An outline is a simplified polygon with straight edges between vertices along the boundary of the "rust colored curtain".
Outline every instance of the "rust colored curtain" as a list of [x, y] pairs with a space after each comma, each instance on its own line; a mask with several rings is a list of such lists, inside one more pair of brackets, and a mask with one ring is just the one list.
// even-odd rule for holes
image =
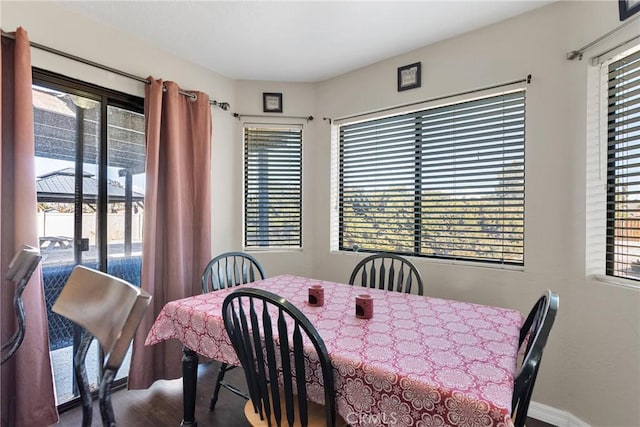
[[148, 347], [144, 346], [146, 335], [161, 309], [167, 302], [201, 293], [200, 276], [211, 257], [210, 233], [211, 229], [211, 114], [208, 95], [198, 92], [196, 101], [178, 92], [179, 88], [175, 83], [149, 78], [151, 84], [147, 86], [145, 93], [146, 140], [147, 144], [145, 210], [141, 286], [153, 296], [151, 306], [137, 331], [129, 376], [129, 389], [148, 388], [156, 379], [174, 379], [182, 376], [181, 367], [181, 344], [175, 339]]
[[[0, 209], [0, 238], [1, 242], [0, 271], [2, 283], [0, 287], [1, 303], [1, 339], [4, 344], [16, 330], [17, 324], [12, 301], [15, 288], [14, 284], [7, 284], [5, 279], [10, 261], [22, 244], [38, 247], [36, 208], [35, 157], [32, 97], [32, 81], [29, 40], [25, 30], [19, 27], [15, 34], [15, 40], [3, 37], [1, 45], [2, 77], [1, 91], [2, 95], [1, 118], [2, 141], [0, 169], [1, 188]], [[47, 322], [40, 268], [32, 276], [23, 294], [26, 316], [26, 331], [24, 340], [19, 350], [1, 367], [0, 404], [0, 419], [2, 427], [45, 426], [58, 422], [49, 351]]]

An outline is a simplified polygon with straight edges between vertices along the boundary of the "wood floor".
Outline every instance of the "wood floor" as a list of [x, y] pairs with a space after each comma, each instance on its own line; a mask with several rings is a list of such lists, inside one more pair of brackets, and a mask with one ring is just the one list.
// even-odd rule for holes
[[[179, 427], [182, 419], [182, 381], [180, 379], [171, 381], [159, 381], [147, 390], [128, 390], [124, 389], [113, 392], [112, 401], [117, 424], [122, 427], [161, 427], [166, 426]], [[196, 410], [196, 418], [199, 427], [219, 426], [228, 427], [244, 427], [248, 425], [244, 417], [243, 408], [246, 401], [222, 388], [215, 412], [209, 412], [209, 403], [219, 363], [213, 362], [200, 365], [198, 371], [198, 380]], [[63, 426], [76, 427], [81, 426], [82, 418], [82, 411], [80, 407], [76, 407], [60, 415], [60, 422], [56, 427]], [[244, 386], [244, 379], [241, 369], [234, 369], [226, 374], [225, 379], [240, 387]], [[98, 404], [95, 400], [94, 405], [92, 426], [102, 426]], [[539, 420], [527, 419], [527, 427], [554, 427]]]
[[[116, 391], [112, 394], [112, 401], [117, 425], [124, 427], [157, 427], [166, 426], [179, 427], [182, 420], [182, 379], [168, 381], [158, 381], [146, 390], [129, 390], [123, 389]], [[199, 427], [217, 426], [232, 427], [244, 427], [248, 425], [244, 417], [243, 409], [246, 401], [223, 388], [220, 392], [220, 396], [214, 412], [209, 412], [209, 404], [219, 364], [215, 362], [199, 365], [196, 410], [196, 418]], [[54, 426], [78, 427], [82, 425], [82, 407], [77, 407], [60, 415], [60, 423]], [[234, 369], [226, 374], [225, 379], [242, 389], [244, 385], [242, 369]], [[102, 426], [97, 399], [94, 403], [92, 426]]]

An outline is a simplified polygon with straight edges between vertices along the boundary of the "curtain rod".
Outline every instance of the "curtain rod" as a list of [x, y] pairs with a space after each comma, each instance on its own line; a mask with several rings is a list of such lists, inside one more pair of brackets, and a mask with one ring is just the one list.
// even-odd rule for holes
[[637, 35], [625, 41], [620, 43], [609, 49], [597, 55], [592, 58], [593, 61], [597, 61], [599, 62], [602, 57], [617, 49], [630, 43], [640, 38], [640, 35]]
[[312, 116], [297, 116], [271, 115], [255, 115], [247, 114], [233, 113], [233, 116], [239, 119], [237, 120], [239, 120], [243, 117], [251, 117], [262, 118], [267, 117], [280, 118], [299, 119], [303, 119], [307, 121], [308, 122], [313, 120], [315, 118]]
[[[630, 19], [603, 35], [597, 38], [591, 42], [579, 49], [570, 51], [566, 55], [566, 60], [573, 60], [577, 58], [580, 60], [582, 60], [584, 52], [600, 42], [636, 20], [640, 17], [640, 15]], [[618, 45], [611, 49], [612, 50], [617, 48], [627, 43], [628, 41]]]
[[346, 120], [372, 114], [384, 112], [406, 107], [413, 106], [430, 102], [442, 100], [450, 98], [479, 92], [525, 82], [530, 85], [532, 77], [530, 73], [526, 78], [500, 84], [485, 87], [462, 92], [419, 101], [380, 109], [358, 114], [336, 118], [323, 117], [323, 120], [329, 121], [331, 125], [333, 121]]
[[[152, 83], [145, 78], [123, 71], [83, 58], [77, 56], [54, 48], [30, 41], [29, 43], [31, 47], [41, 50], [78, 62], [116, 74], [121, 76], [147, 84]], [[215, 100], [210, 100], [209, 103], [225, 111], [229, 110], [230, 106], [229, 102], [219, 102]], [[194, 100], [197, 99], [197, 95], [181, 90], [177, 92]], [[3, 37], [15, 40], [15, 35], [8, 33], [0, 29], [2, 37]], [[163, 90], [167, 90], [165, 86]]]

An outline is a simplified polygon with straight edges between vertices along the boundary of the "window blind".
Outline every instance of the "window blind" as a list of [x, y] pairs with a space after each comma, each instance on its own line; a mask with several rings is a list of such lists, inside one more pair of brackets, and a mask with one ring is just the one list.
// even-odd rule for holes
[[524, 169], [525, 91], [514, 92], [436, 108], [340, 126], [339, 131], [339, 193], [338, 197], [339, 221], [338, 239], [340, 250], [383, 251], [408, 255], [523, 265], [524, 248]]
[[244, 127], [244, 215], [245, 247], [302, 247], [302, 128], [282, 128]]
[[607, 230], [606, 253], [606, 274], [609, 275], [640, 280], [640, 50], [610, 64], [608, 68], [607, 137]]

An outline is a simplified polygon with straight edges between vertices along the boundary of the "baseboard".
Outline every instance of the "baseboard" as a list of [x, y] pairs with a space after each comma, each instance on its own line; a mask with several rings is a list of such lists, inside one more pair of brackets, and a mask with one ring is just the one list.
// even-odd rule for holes
[[531, 401], [528, 411], [528, 417], [533, 418], [558, 427], [590, 427], [590, 425], [572, 414], [568, 412], [543, 404], [537, 402]]

